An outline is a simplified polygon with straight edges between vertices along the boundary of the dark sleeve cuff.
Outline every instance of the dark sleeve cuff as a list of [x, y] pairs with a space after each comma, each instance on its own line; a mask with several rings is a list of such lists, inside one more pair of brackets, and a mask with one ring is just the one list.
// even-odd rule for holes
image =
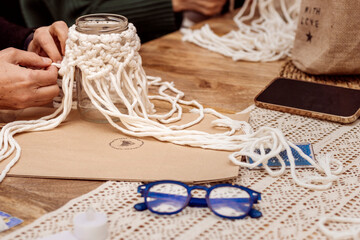
[[10, 47], [18, 48], [19, 49], [23, 49], [25, 41], [29, 35], [34, 30], [27, 28], [23, 27], [9, 22], [3, 18], [0, 17], [0, 36], [2, 36], [0, 39], [0, 49], [4, 49]]
[[23, 50], [27, 51], [28, 47], [30, 43], [33, 39], [34, 35], [34, 31], [32, 31], [27, 37], [24, 42], [23, 49]]

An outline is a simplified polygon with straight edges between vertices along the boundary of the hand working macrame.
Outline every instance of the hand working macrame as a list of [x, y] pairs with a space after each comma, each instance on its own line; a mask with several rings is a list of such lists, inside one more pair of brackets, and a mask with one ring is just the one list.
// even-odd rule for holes
[[[295, 33], [301, 0], [246, 0], [240, 11], [235, 15], [233, 19], [236, 24], [238, 29], [221, 36], [216, 35], [210, 28], [208, 24], [197, 30], [183, 29], [183, 40], [191, 42], [210, 50], [224, 55], [230, 57], [235, 61], [241, 60], [250, 61], [275, 61], [290, 56], [290, 52], [295, 38]], [[247, 23], [252, 20], [251, 24]]]
[[[141, 137], [151, 136], [159, 140], [176, 144], [209, 149], [233, 151], [230, 158], [234, 163], [244, 167], [254, 168], [262, 163], [270, 175], [276, 177], [285, 173], [285, 165], [278, 153], [286, 149], [291, 165], [291, 173], [294, 180], [297, 184], [311, 189], [320, 190], [329, 188], [342, 170], [341, 162], [327, 158], [317, 164], [292, 143], [288, 141], [280, 131], [272, 128], [264, 127], [253, 133], [248, 123], [234, 120], [211, 109], [205, 109], [196, 100], [188, 101], [182, 100], [184, 94], [175, 88], [172, 83], [162, 82], [160, 78], [146, 76], [142, 67], [141, 58], [139, 54], [140, 42], [134, 26], [130, 23], [127, 30], [119, 33], [97, 35], [79, 33], [73, 25], [69, 30], [65, 55], [59, 72], [63, 77], [62, 87], [64, 96], [61, 106], [52, 114], [37, 120], [12, 122], [4, 126], [0, 132], [1, 160], [8, 158], [15, 151], [15, 155], [0, 175], [1, 182], [9, 170], [20, 158], [21, 148], [14, 138], [15, 134], [24, 132], [50, 130], [58, 126], [67, 116], [71, 109], [75, 67], [79, 68], [82, 73], [82, 84], [93, 104], [116, 129], [130, 136]], [[325, 175], [301, 181], [296, 174], [294, 159], [290, 147], [294, 148], [303, 157], [311, 163], [317, 170]], [[205, 132], [186, 129], [202, 121], [205, 113], [215, 115], [218, 119], [214, 121], [212, 125], [228, 128], [227, 132], [219, 134], [210, 134]], [[194, 107], [192, 111], [199, 114], [198, 119], [183, 125], [168, 125], [182, 118], [182, 104]], [[153, 99], [170, 102], [172, 109], [166, 114], [156, 114], [152, 103]], [[272, 171], [267, 165], [267, 161], [274, 156], [278, 157], [282, 165], [280, 171]], [[115, 91], [118, 97], [126, 107], [126, 111], [122, 112], [116, 107], [109, 91]], [[249, 156], [255, 161], [252, 165], [240, 161], [237, 156]], [[159, 95], [152, 96], [148, 94], [148, 88], [158, 88]], [[331, 171], [330, 166], [333, 162], [337, 167], [336, 171]], [[244, 135], [235, 135], [236, 130], [243, 130]], [[271, 149], [269, 153], [264, 153], [267, 148]], [[256, 153], [256, 149], [261, 150]]]

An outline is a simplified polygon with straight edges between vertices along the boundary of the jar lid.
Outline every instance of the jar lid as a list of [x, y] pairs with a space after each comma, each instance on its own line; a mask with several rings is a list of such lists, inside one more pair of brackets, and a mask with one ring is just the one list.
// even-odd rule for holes
[[122, 15], [103, 13], [97, 13], [95, 14], [91, 14], [82, 16], [76, 19], [76, 31], [87, 34], [100, 34], [119, 33], [128, 29], [128, 19]]

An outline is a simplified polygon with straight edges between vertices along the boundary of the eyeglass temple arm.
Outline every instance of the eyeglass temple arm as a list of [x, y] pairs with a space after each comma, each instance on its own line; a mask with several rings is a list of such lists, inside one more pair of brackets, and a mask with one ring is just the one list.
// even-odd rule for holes
[[[248, 214], [251, 218], [259, 218], [263, 215], [262, 214], [259, 210], [252, 208]], [[143, 203], [138, 203], [134, 205], [134, 208], [138, 211], [143, 211], [148, 209], [145, 203], [146, 202], [141, 202]], [[193, 204], [193, 202], [191, 206], [189, 203], [189, 206], [194, 207], [206, 207], [202, 204], [204, 203], [198, 204], [199, 203]], [[160, 205], [160, 201], [161, 202], [165, 200], [154, 200], [157, 201]], [[207, 204], [206, 205], [207, 207]]]
[[[152, 200], [151, 203], [153, 205], [159, 205], [163, 203], [164, 202], [168, 202], [170, 196], [173, 201], [179, 200], [177, 201], [183, 202], [185, 197], [185, 196], [176, 195], [172, 194], [156, 193], [152, 193], [147, 197], [156, 197], [156, 199]], [[220, 199], [214, 199], [211, 201], [215, 204], [219, 204], [224, 203], [224, 205], [228, 206], [232, 203], [236, 204], [236, 206], [241, 208], [244, 207], [240, 204], [239, 206], [237, 203], [246, 202], [249, 200], [246, 198], [237, 198], [222, 200], [224, 199], [218, 198]], [[196, 198], [192, 197], [189, 202], [187, 206], [194, 207], [208, 207], [208, 205], [205, 198]], [[262, 213], [256, 209], [252, 208], [248, 214], [249, 216], [253, 218], [257, 218], [262, 216]], [[147, 209], [145, 202], [142, 203], [134, 204], [134, 208], [138, 211], [143, 211]], [[166, 199], [161, 199], [161, 198], [165, 198]]]
[[[208, 207], [208, 205], [205, 199], [201, 198], [191, 198], [188, 205], [190, 207]], [[152, 205], [158, 205], [164, 202], [169, 202], [169, 200], [167, 199], [155, 199], [151, 201], [150, 201]], [[134, 206], [138, 205], [139, 206], [134, 208], [139, 211], [146, 210], [147, 208], [145, 202], [141, 203], [139, 203]], [[245, 199], [234, 199], [233, 203], [247, 202], [249, 200]], [[222, 201], [224, 201], [220, 199], [218, 200], [213, 200], [214, 203], [221, 204]], [[231, 202], [227, 201], [230, 199], [226, 199], [228, 200], [223, 204], [228, 206], [231, 205]], [[172, 200], [176, 200], [174, 197]], [[181, 202], [184, 200], [178, 200]]]
[[[243, 211], [244, 206], [237, 204], [237, 203], [243, 202], [247, 202], [248, 200], [249, 199], [241, 198], [235, 198], [233, 199], [226, 199], [225, 201], [221, 199], [215, 200], [213, 198], [212, 203], [215, 203], [213, 204], [224, 202], [224, 205], [228, 206], [232, 204], [230, 203], [236, 204], [236, 206], [242, 209]], [[206, 200], [202, 198], [191, 198], [189, 202], [188, 206], [193, 207], [206, 207], [208, 206]], [[251, 209], [248, 214], [251, 218], [259, 218], [263, 215], [262, 214], [259, 210], [252, 208]], [[233, 201], [228, 201], [231, 200]]]
[[[152, 193], [148, 193], [147, 197], [151, 198], [155, 198], [151, 201], [153, 205], [155, 203], [159, 204], [163, 202], [168, 202], [170, 198], [173, 201], [184, 202], [184, 201], [187, 197], [185, 196], [173, 194], [150, 192]], [[221, 198], [217, 198], [219, 199], [212, 199], [212, 202], [215, 203], [219, 204], [224, 203], [224, 205], [228, 205], [232, 203], [235, 203], [248, 202], [248, 198], [228, 198], [225, 200]], [[191, 197], [188, 206], [193, 207], [208, 207], [208, 205], [205, 198], [197, 198]]]
[[[249, 193], [250, 197], [253, 201], [253, 203], [258, 203], [259, 200], [261, 200], [261, 193], [251, 189], [244, 187], [242, 188]], [[147, 188], [146, 185], [142, 185], [138, 186], [137, 192], [141, 194], [141, 196], [144, 196], [144, 192], [146, 189]], [[163, 193], [156, 193], [159, 194], [165, 194]], [[194, 199], [196, 198], [191, 198]], [[176, 196], [175, 194], [174, 196]]]

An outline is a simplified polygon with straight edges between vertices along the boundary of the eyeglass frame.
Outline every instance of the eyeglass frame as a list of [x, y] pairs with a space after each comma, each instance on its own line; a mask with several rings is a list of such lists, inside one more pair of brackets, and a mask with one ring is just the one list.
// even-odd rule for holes
[[[159, 181], [156, 181], [138, 186], [137, 192], [141, 194], [141, 197], [144, 197], [144, 202], [135, 204], [134, 206], [135, 210], [140, 211], [149, 210], [154, 213], [160, 215], [171, 215], [176, 214], [180, 212], [188, 206], [191, 207], [207, 207], [216, 215], [223, 218], [232, 219], [242, 219], [249, 215], [252, 218], [258, 218], [262, 216], [262, 213], [258, 210], [253, 208], [253, 204], [256, 204], [261, 198], [261, 193], [245, 187], [243, 186], [225, 183], [223, 184], [217, 184], [210, 187], [203, 186], [197, 185], [190, 186], [184, 183], [179, 181], [169, 180], [163, 180]], [[216, 212], [211, 206], [210, 200], [209, 198], [211, 191], [217, 188], [221, 188], [222, 187], [232, 187], [241, 189], [249, 194], [249, 203], [250, 205], [248, 211], [244, 214], [240, 216], [228, 216], [222, 215]], [[159, 212], [152, 209], [150, 206], [150, 209], [147, 201], [149, 190], [154, 186], [160, 184], [176, 184], [184, 187], [187, 191], [186, 201], [184, 203], [183, 207], [173, 212]], [[205, 198], [193, 198], [191, 192], [198, 189], [206, 191], [206, 195]]]

